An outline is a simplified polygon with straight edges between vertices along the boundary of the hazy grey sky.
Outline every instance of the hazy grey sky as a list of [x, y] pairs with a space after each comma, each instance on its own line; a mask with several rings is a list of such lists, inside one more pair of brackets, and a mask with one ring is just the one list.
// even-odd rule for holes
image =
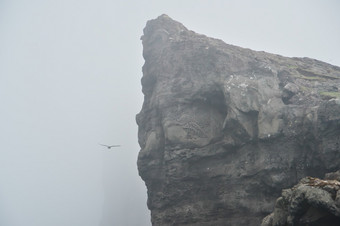
[[[143, 61], [140, 37], [147, 20], [155, 18], [164, 13], [184, 24], [187, 28], [209, 36], [221, 39], [228, 43], [256, 50], [261, 50], [287, 56], [305, 56], [340, 65], [340, 3], [336, 0], [310, 0], [258, 1], [224, 0], [174, 0], [170, 1], [150, 0], [57, 0], [0, 0], [0, 210], [0, 226], [7, 226], [146, 226], [151, 225], [146, 204], [146, 189], [137, 172], [136, 161], [139, 148], [137, 141], [137, 128], [134, 115], [139, 112], [143, 99], [140, 82]], [[109, 151], [97, 143], [121, 144], [122, 147]]]

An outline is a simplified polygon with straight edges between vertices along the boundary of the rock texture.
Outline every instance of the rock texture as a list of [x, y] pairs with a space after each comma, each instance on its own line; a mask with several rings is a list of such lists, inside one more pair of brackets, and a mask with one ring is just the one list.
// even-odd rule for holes
[[139, 129], [138, 136], [141, 149], [137, 162], [140, 175], [145, 182], [148, 190], [148, 207], [151, 211], [152, 225], [260, 225], [263, 218], [273, 211], [276, 199], [281, 195], [281, 190], [292, 186], [305, 176], [323, 177], [325, 173], [340, 169], [340, 68], [317, 60], [306, 58], [289, 58], [263, 52], [258, 52], [226, 44], [222, 41], [197, 34], [165, 15], [147, 22], [142, 38], [145, 63], [143, 67], [142, 88], [145, 97], [142, 109], [136, 118]]
[[290, 189], [283, 190], [282, 195], [276, 202], [276, 204], [274, 212], [266, 217], [263, 221], [261, 226], [284, 226], [288, 225], [322, 226], [340, 226], [340, 171], [335, 173], [326, 175], [326, 180], [321, 180], [317, 178], [309, 177], [303, 178], [297, 185]]

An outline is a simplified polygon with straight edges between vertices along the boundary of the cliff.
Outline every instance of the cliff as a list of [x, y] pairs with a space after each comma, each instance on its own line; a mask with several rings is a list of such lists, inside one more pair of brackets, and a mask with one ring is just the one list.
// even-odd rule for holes
[[143, 67], [142, 88], [144, 95], [144, 102], [141, 110], [136, 119], [139, 127], [138, 136], [141, 149], [137, 161], [140, 176], [145, 181], [148, 191], [148, 207], [151, 211], [152, 225], [260, 225], [263, 218], [274, 210], [275, 201], [281, 194], [281, 190], [295, 185], [302, 178], [307, 176], [322, 177], [328, 172], [340, 169], [340, 68], [317, 60], [306, 58], [289, 58], [263, 52], [254, 51], [226, 44], [222, 41], [197, 34], [163, 14], [156, 19], [148, 21], [142, 38], [145, 63]]

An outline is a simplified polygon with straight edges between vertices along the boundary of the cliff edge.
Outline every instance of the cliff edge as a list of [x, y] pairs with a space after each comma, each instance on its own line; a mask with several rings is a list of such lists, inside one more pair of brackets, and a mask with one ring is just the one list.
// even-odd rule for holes
[[146, 184], [148, 192], [148, 207], [151, 211], [152, 225], [260, 225], [263, 218], [273, 211], [276, 199], [281, 195], [281, 190], [292, 186], [305, 176], [322, 177], [327, 173], [340, 169], [340, 68], [320, 61], [308, 58], [290, 58], [263, 52], [258, 52], [226, 44], [220, 40], [206, 37], [189, 30], [166, 15], [162, 15], [156, 19], [148, 21], [142, 37], [144, 64], [143, 68], [142, 89], [144, 96], [143, 106], [136, 118], [139, 127], [138, 138], [141, 149], [138, 158], [139, 173]]

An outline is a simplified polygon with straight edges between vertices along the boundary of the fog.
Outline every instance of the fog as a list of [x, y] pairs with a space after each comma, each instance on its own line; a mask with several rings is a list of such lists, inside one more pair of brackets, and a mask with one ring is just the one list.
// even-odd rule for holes
[[[146, 205], [146, 188], [138, 173], [136, 163], [139, 149], [135, 116], [141, 108], [143, 99], [140, 82], [143, 62], [140, 37], [147, 21], [165, 13], [194, 31], [221, 39], [228, 43], [257, 50], [275, 53], [286, 56], [305, 56], [340, 65], [340, 3], [336, 0], [315, 1], [311, 0], [295, 1], [279, 1], [177, 0], [168, 1], [150, 0], [82, 0], [29, 0], [0, 0], [0, 176], [0, 226], [146, 226], [151, 225], [149, 212]], [[98, 143], [123, 145], [110, 150]]]

